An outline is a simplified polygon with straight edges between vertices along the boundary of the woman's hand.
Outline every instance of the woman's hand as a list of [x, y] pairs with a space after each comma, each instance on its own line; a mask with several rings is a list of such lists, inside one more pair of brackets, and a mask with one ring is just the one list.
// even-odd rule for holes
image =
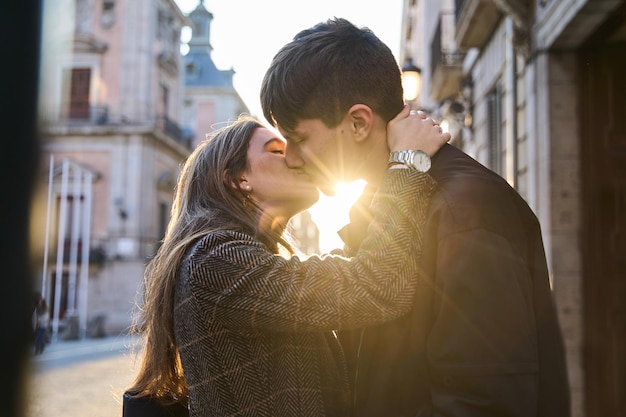
[[420, 150], [432, 157], [451, 137], [450, 133], [442, 131], [439, 123], [427, 117], [425, 113], [420, 111], [411, 111], [409, 106], [405, 105], [401, 112], [387, 124], [387, 141], [390, 151], [409, 150]]

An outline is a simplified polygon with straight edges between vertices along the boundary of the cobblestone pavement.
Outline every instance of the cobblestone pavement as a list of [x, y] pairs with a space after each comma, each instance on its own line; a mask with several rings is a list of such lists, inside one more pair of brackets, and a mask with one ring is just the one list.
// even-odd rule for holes
[[121, 400], [124, 389], [131, 383], [139, 364], [139, 360], [136, 356], [136, 339], [124, 336], [99, 339], [89, 339], [81, 341], [64, 341], [54, 342], [48, 346], [42, 355], [32, 356], [32, 369], [27, 387], [25, 411], [26, 417], [121, 417]]

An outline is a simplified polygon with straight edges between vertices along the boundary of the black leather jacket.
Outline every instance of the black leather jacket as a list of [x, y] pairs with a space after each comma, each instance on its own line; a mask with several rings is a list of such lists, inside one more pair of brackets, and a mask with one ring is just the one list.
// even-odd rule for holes
[[[400, 319], [360, 331], [342, 332], [340, 336], [348, 357], [355, 390], [355, 417], [439, 416], [456, 417], [500, 416], [531, 417], [565, 417], [570, 415], [569, 394], [563, 342], [553, 301], [539, 223], [536, 217], [523, 199], [501, 178], [456, 148], [446, 144], [435, 156], [430, 174], [438, 183], [438, 190], [431, 200], [425, 231], [422, 262], [424, 274], [411, 312]], [[356, 248], [366, 220], [356, 219], [340, 234], [347, 239], [347, 247]]]

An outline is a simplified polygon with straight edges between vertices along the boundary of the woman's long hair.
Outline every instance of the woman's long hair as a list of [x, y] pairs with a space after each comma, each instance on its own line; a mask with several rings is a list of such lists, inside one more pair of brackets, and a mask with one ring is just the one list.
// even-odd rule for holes
[[144, 302], [135, 321], [134, 330], [144, 333], [143, 359], [138, 375], [128, 392], [136, 396], [149, 396], [165, 403], [187, 402], [187, 389], [174, 331], [174, 300], [176, 281], [180, 265], [191, 246], [206, 234], [220, 229], [239, 230], [254, 234], [274, 252], [278, 252], [279, 244], [291, 252], [291, 247], [282, 237], [282, 230], [259, 232], [257, 223], [258, 209], [239, 186], [239, 175], [248, 167], [247, 152], [251, 138], [256, 128], [263, 127], [258, 120], [242, 114], [234, 123], [214, 132], [194, 150], [184, 163], [176, 186], [170, 219], [162, 244], [147, 266], [144, 277]]

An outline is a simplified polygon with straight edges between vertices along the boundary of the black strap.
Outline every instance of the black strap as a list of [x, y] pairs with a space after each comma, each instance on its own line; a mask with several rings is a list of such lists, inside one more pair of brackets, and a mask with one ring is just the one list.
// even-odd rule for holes
[[153, 398], [149, 397], [145, 397], [133, 396], [130, 392], [125, 392], [123, 396], [123, 410], [122, 417], [188, 417], [189, 413], [188, 409], [184, 404], [178, 403], [165, 405]]

